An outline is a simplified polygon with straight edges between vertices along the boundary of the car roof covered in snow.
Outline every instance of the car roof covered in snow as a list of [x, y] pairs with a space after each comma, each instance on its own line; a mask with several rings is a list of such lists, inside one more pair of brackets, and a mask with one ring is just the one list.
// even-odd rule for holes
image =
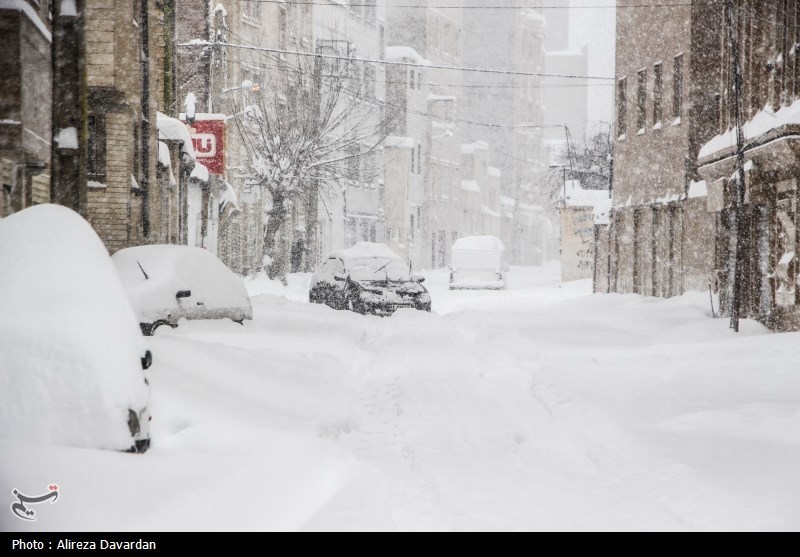
[[201, 302], [210, 314], [215, 310], [225, 308], [244, 308], [251, 319], [252, 312], [250, 299], [243, 281], [213, 254], [204, 248], [179, 245], [148, 245], [128, 248], [116, 252], [112, 258], [121, 278], [131, 304], [141, 323], [149, 323], [165, 318], [169, 312], [178, 307], [177, 291], [191, 291], [193, 303]]
[[401, 257], [392, 251], [389, 247], [382, 243], [362, 242], [358, 242], [352, 247], [331, 253], [329, 257], [336, 257], [341, 259], [345, 262], [362, 259], [384, 258], [402, 261]]
[[146, 345], [117, 273], [102, 242], [90, 225], [77, 213], [62, 206], [45, 204], [31, 207], [0, 220], [0, 336], [0, 380], [2, 399], [0, 403], [0, 437], [9, 437], [27, 442], [111, 449], [128, 449], [132, 443], [127, 423], [129, 409], [139, 412], [149, 404], [149, 394], [141, 364]]
[[504, 251], [504, 246], [501, 240], [495, 236], [487, 235], [482, 236], [471, 236], [458, 239], [454, 244], [452, 248], [454, 250], [470, 250], [493, 251]]

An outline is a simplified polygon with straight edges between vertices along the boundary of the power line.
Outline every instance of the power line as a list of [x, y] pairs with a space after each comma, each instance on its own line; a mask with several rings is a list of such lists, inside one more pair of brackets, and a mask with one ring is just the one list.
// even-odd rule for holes
[[240, 45], [229, 43], [221, 43], [202, 40], [195, 40], [188, 43], [181, 43], [176, 46], [191, 47], [223, 46], [278, 54], [286, 54], [296, 56], [314, 57], [355, 62], [360, 62], [430, 69], [435, 69], [505, 75], [512, 75], [528, 77], [547, 77], [567, 79], [579, 79], [594, 80], [615, 81], [616, 77], [586, 76], [563, 74], [552, 74], [514, 71], [510, 70], [496, 70], [485, 68], [474, 68], [428, 64], [419, 64], [415, 63], [363, 58], [297, 51], [292, 51], [281, 49]]

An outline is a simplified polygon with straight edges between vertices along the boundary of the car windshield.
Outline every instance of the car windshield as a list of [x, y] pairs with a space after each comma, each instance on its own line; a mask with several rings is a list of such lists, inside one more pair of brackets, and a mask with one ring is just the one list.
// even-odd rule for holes
[[349, 265], [350, 269], [350, 276], [352, 280], [361, 281], [385, 281], [402, 282], [409, 281], [410, 277], [408, 268], [404, 262], [400, 260], [385, 258], [366, 258], [352, 261]]

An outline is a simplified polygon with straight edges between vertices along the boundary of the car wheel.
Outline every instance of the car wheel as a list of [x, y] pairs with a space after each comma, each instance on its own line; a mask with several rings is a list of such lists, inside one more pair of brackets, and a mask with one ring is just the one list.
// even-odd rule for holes
[[165, 325], [173, 328], [177, 328], [177, 324], [173, 324], [168, 322], [164, 320], [159, 320], [151, 324], [141, 324], [142, 331], [145, 336], [153, 336], [155, 330], [161, 326]]

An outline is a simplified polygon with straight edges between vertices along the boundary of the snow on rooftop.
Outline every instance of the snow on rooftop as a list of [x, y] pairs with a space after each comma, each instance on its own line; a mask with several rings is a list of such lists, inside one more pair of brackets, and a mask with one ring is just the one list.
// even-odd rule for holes
[[388, 136], [384, 141], [384, 147], [390, 147], [408, 149], [413, 149], [414, 145], [414, 139], [409, 137], [395, 136]]
[[28, 18], [37, 28], [48, 41], [52, 41], [52, 35], [40, 18], [35, 9], [28, 3], [24, 0], [0, 0], [0, 9], [15, 9], [24, 13]]
[[502, 206], [514, 206], [516, 203], [515, 199], [510, 197], [505, 196], [501, 196], [500, 198]]
[[177, 119], [168, 116], [160, 112], [157, 112], [157, 126], [159, 133], [159, 140], [166, 141], [183, 141], [182, 151], [188, 154], [193, 158], [197, 158], [196, 157], [188, 126], [183, 122]]
[[470, 250], [493, 251], [504, 251], [504, 246], [502, 241], [497, 237], [489, 235], [484, 235], [482, 236], [473, 236], [461, 238], [454, 243], [452, 247], [453, 250]]
[[330, 254], [330, 257], [337, 257], [345, 261], [352, 261], [358, 259], [363, 259], [384, 258], [396, 260], [402, 260], [399, 256], [392, 251], [389, 247], [382, 243], [362, 242], [358, 242], [352, 247], [345, 249], [336, 251]]
[[478, 185], [477, 181], [473, 180], [462, 180], [460, 186], [461, 186], [461, 190], [469, 192], [478, 193], [482, 192], [479, 185]]
[[579, 181], [575, 180], [568, 180], [564, 188], [561, 193], [561, 199], [567, 207], [592, 207], [610, 205], [611, 202], [608, 190], [593, 190], [583, 189]]
[[[775, 129], [788, 125], [796, 124], [800, 125], [800, 100], [796, 100], [792, 105], [783, 107], [775, 113], [770, 107], [765, 108], [743, 126], [745, 141], [749, 142], [757, 139]], [[702, 147], [699, 154], [699, 158], [705, 158], [719, 152], [734, 148], [736, 144], [736, 132], [735, 128], [725, 133], [716, 136]]]
[[496, 177], [501, 177], [502, 175], [502, 171], [498, 168], [490, 166], [488, 166], [487, 169], [487, 173], [489, 176]]
[[385, 48], [385, 60], [393, 62], [400, 62], [407, 61], [419, 65], [431, 65], [431, 62], [423, 58], [417, 51], [410, 47], [406, 46], [391, 46]]

